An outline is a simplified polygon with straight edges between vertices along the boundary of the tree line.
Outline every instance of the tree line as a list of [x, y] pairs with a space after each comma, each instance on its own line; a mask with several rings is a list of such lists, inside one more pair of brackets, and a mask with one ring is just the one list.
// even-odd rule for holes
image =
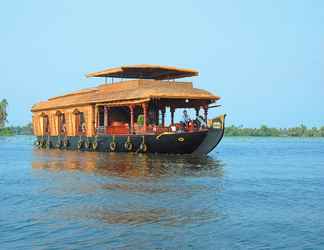
[[4, 128], [7, 121], [7, 117], [8, 117], [7, 111], [8, 103], [6, 99], [2, 99], [0, 103], [0, 129], [3, 129]]
[[24, 126], [14, 126], [6, 127], [6, 125], [8, 121], [8, 115], [7, 110], [8, 106], [8, 102], [6, 99], [2, 99], [0, 102], [0, 136], [20, 135], [25, 135], [32, 134], [32, 124], [30, 123]]
[[301, 124], [300, 126], [289, 128], [274, 128], [268, 127], [265, 125], [263, 125], [259, 128], [246, 128], [242, 126], [236, 126], [232, 125], [225, 128], [225, 136], [262, 136], [267, 137], [265, 136], [280, 137], [324, 137], [324, 126], [317, 128], [316, 127], [308, 128], [305, 125]]

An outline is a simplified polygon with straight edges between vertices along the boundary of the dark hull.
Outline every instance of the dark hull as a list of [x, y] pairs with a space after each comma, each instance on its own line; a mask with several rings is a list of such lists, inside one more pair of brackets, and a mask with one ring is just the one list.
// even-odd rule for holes
[[62, 136], [44, 136], [37, 137], [37, 145], [41, 148], [58, 148], [64, 150], [94, 151], [99, 152], [126, 152], [149, 153], [187, 154], [198, 154], [202, 155], [207, 154], [215, 148], [221, 140], [224, 134], [224, 125], [220, 128], [211, 128], [207, 130], [194, 132], [172, 133], [166, 133], [158, 136], [153, 134], [139, 135], [105, 135], [92, 137], [78, 136], [70, 136], [66, 137]]

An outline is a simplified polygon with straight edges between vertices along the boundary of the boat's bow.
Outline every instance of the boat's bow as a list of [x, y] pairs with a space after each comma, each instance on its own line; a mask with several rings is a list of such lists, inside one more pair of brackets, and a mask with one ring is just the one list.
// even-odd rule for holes
[[198, 148], [192, 153], [194, 154], [201, 155], [205, 154], [206, 155], [214, 149], [218, 144], [221, 140], [224, 134], [225, 126], [225, 121], [226, 113], [222, 115], [217, 117], [213, 119], [209, 120], [208, 125], [209, 129], [207, 134], [205, 138]]

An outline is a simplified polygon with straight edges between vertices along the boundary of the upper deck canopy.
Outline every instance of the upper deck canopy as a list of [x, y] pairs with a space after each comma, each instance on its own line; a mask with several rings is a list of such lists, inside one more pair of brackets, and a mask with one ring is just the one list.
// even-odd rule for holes
[[142, 64], [140, 65], [132, 65], [106, 69], [104, 70], [87, 74], [87, 77], [108, 77], [123, 78], [144, 79], [167, 80], [187, 77], [198, 76], [198, 71], [191, 69], [180, 69], [175, 67], [156, 65]]
[[191, 82], [172, 82], [156, 80], [146, 80], [136, 79], [134, 80], [129, 80], [111, 84], [103, 84], [93, 88], [85, 89], [60, 96], [51, 98], [49, 100], [35, 104], [32, 108], [32, 111], [39, 111], [79, 106], [84, 105], [100, 104], [104, 103], [109, 106], [127, 104], [134, 104], [140, 102], [147, 102], [154, 99], [157, 100], [173, 100], [185, 103], [186, 99], [190, 100], [189, 105], [195, 100], [198, 101], [202, 101], [206, 103], [213, 103], [221, 98], [205, 90], [194, 88]]

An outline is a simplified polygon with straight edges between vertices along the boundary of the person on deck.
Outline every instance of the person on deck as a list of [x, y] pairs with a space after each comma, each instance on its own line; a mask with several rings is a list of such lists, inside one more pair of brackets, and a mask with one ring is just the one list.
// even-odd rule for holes
[[184, 128], [187, 127], [188, 127], [189, 123], [191, 120], [187, 112], [187, 110], [184, 110], [183, 113], [182, 117], [182, 121], [180, 123]]

